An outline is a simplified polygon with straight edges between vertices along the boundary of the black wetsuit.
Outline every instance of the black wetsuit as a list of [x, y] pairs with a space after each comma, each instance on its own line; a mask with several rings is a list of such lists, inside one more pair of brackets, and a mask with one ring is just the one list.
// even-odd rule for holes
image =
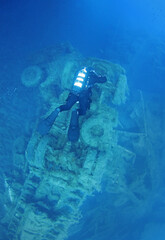
[[89, 73], [89, 81], [88, 88], [83, 89], [79, 94], [77, 94], [71, 91], [69, 94], [65, 104], [60, 106], [60, 108], [59, 106], [60, 112], [65, 111], [71, 109], [72, 106], [77, 102], [79, 102], [79, 107], [78, 111], [79, 115], [85, 115], [88, 108], [89, 110], [90, 106], [92, 93], [92, 87], [93, 87], [95, 83], [103, 83], [107, 81], [106, 77], [103, 77], [98, 75], [93, 71]]
[[81, 91], [77, 92], [73, 90], [70, 92], [66, 100], [65, 104], [58, 107], [45, 119], [39, 122], [39, 124], [37, 130], [42, 136], [48, 133], [59, 113], [60, 112], [68, 110], [77, 102], [79, 102], [79, 109], [77, 109], [73, 110], [68, 131], [68, 139], [73, 142], [77, 141], [79, 137], [79, 120], [78, 122], [79, 115], [85, 115], [88, 108], [89, 110], [90, 106], [92, 93], [92, 87], [93, 87], [95, 83], [103, 83], [107, 81], [106, 77], [101, 76], [97, 75], [95, 71], [90, 71], [88, 77], [88, 83]]

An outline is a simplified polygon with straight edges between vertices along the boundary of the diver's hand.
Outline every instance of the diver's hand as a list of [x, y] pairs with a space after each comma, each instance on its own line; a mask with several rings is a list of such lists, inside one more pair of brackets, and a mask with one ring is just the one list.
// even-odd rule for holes
[[57, 117], [59, 112], [60, 112], [59, 108], [56, 108], [55, 111], [54, 111], [45, 119], [40, 121], [38, 126], [37, 129], [37, 130], [40, 134], [40, 135], [44, 136], [44, 135], [48, 134], [48, 133], [50, 130], [53, 124]]
[[107, 82], [107, 80], [106, 76], [99, 76], [98, 79], [98, 83], [103, 83]]

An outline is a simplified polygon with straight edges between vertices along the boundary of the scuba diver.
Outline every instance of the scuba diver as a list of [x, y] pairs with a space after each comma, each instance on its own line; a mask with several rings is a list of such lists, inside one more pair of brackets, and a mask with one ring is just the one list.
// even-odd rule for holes
[[71, 119], [68, 131], [68, 137], [69, 141], [74, 142], [78, 141], [79, 137], [79, 116], [87, 114], [86, 113], [87, 109], [90, 109], [91, 98], [92, 94], [92, 87], [93, 87], [95, 83], [105, 83], [107, 80], [105, 76], [102, 76], [96, 73], [95, 70], [89, 67], [83, 67], [77, 74], [74, 80], [72, 89], [69, 94], [66, 100], [65, 104], [58, 107], [45, 119], [40, 122], [38, 127], [37, 130], [42, 136], [47, 134], [52, 126], [57, 117], [59, 113], [63, 111], [70, 110], [73, 105], [77, 102], [79, 103], [79, 108], [73, 110], [71, 115]]

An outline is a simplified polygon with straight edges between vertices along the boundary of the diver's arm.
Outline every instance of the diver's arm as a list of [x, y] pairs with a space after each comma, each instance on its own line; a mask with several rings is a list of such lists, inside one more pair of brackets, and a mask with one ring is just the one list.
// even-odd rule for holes
[[96, 82], [99, 83], [105, 83], [107, 80], [108, 79], [104, 76], [99, 75], [101, 76], [97, 77]]
[[93, 83], [105, 83], [107, 80], [108, 79], [104, 76], [97, 74], [93, 69], [90, 73], [90, 77]]

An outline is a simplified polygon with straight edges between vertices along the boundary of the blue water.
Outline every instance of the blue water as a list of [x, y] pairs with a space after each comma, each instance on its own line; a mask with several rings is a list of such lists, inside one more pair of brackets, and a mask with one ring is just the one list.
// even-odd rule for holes
[[[164, 175], [165, 165], [163, 161], [165, 156], [163, 151], [165, 140], [164, 135], [165, 117], [164, 113], [165, 101], [165, 27], [165, 4], [163, 0], [120, 0], [116, 1], [110, 0], [27, 0], [0, 0], [0, 7], [0, 125], [1, 130], [0, 141], [0, 150], [1, 154], [0, 167], [0, 194], [3, 195], [4, 189], [4, 175], [11, 177], [14, 169], [12, 158], [12, 140], [22, 135], [26, 135], [28, 141], [33, 130], [38, 113], [36, 109], [38, 105], [37, 89], [27, 90], [20, 82], [20, 75], [25, 67], [30, 64], [30, 58], [34, 53], [46, 48], [52, 47], [61, 42], [69, 42], [85, 56], [102, 58], [122, 65], [126, 70], [131, 96], [139, 90], [143, 91], [145, 99], [149, 99], [151, 110], [155, 117], [150, 125], [153, 132], [159, 130], [154, 140], [154, 149], [157, 171], [157, 176], [155, 176], [157, 182], [148, 197], [145, 206], [141, 206], [141, 215], [127, 211], [128, 206], [112, 208], [115, 195], [103, 192], [98, 194], [93, 198], [88, 198], [82, 209], [83, 217], [79, 224], [70, 229], [68, 240], [83, 240], [87, 239], [104, 240], [152, 240], [156, 239], [161, 240], [165, 239], [165, 201], [164, 197], [165, 189], [164, 184], [165, 180]], [[11, 240], [6, 238], [5, 226], [0, 224], [0, 240]], [[137, 171], [146, 166], [141, 157], [136, 164]], [[5, 209], [2, 198], [0, 204], [1, 220], [5, 213]], [[19, 182], [24, 181], [24, 176], [20, 174]], [[103, 190], [107, 180], [104, 179]], [[15, 110], [18, 117], [15, 120]], [[149, 189], [151, 183], [147, 183]]]

